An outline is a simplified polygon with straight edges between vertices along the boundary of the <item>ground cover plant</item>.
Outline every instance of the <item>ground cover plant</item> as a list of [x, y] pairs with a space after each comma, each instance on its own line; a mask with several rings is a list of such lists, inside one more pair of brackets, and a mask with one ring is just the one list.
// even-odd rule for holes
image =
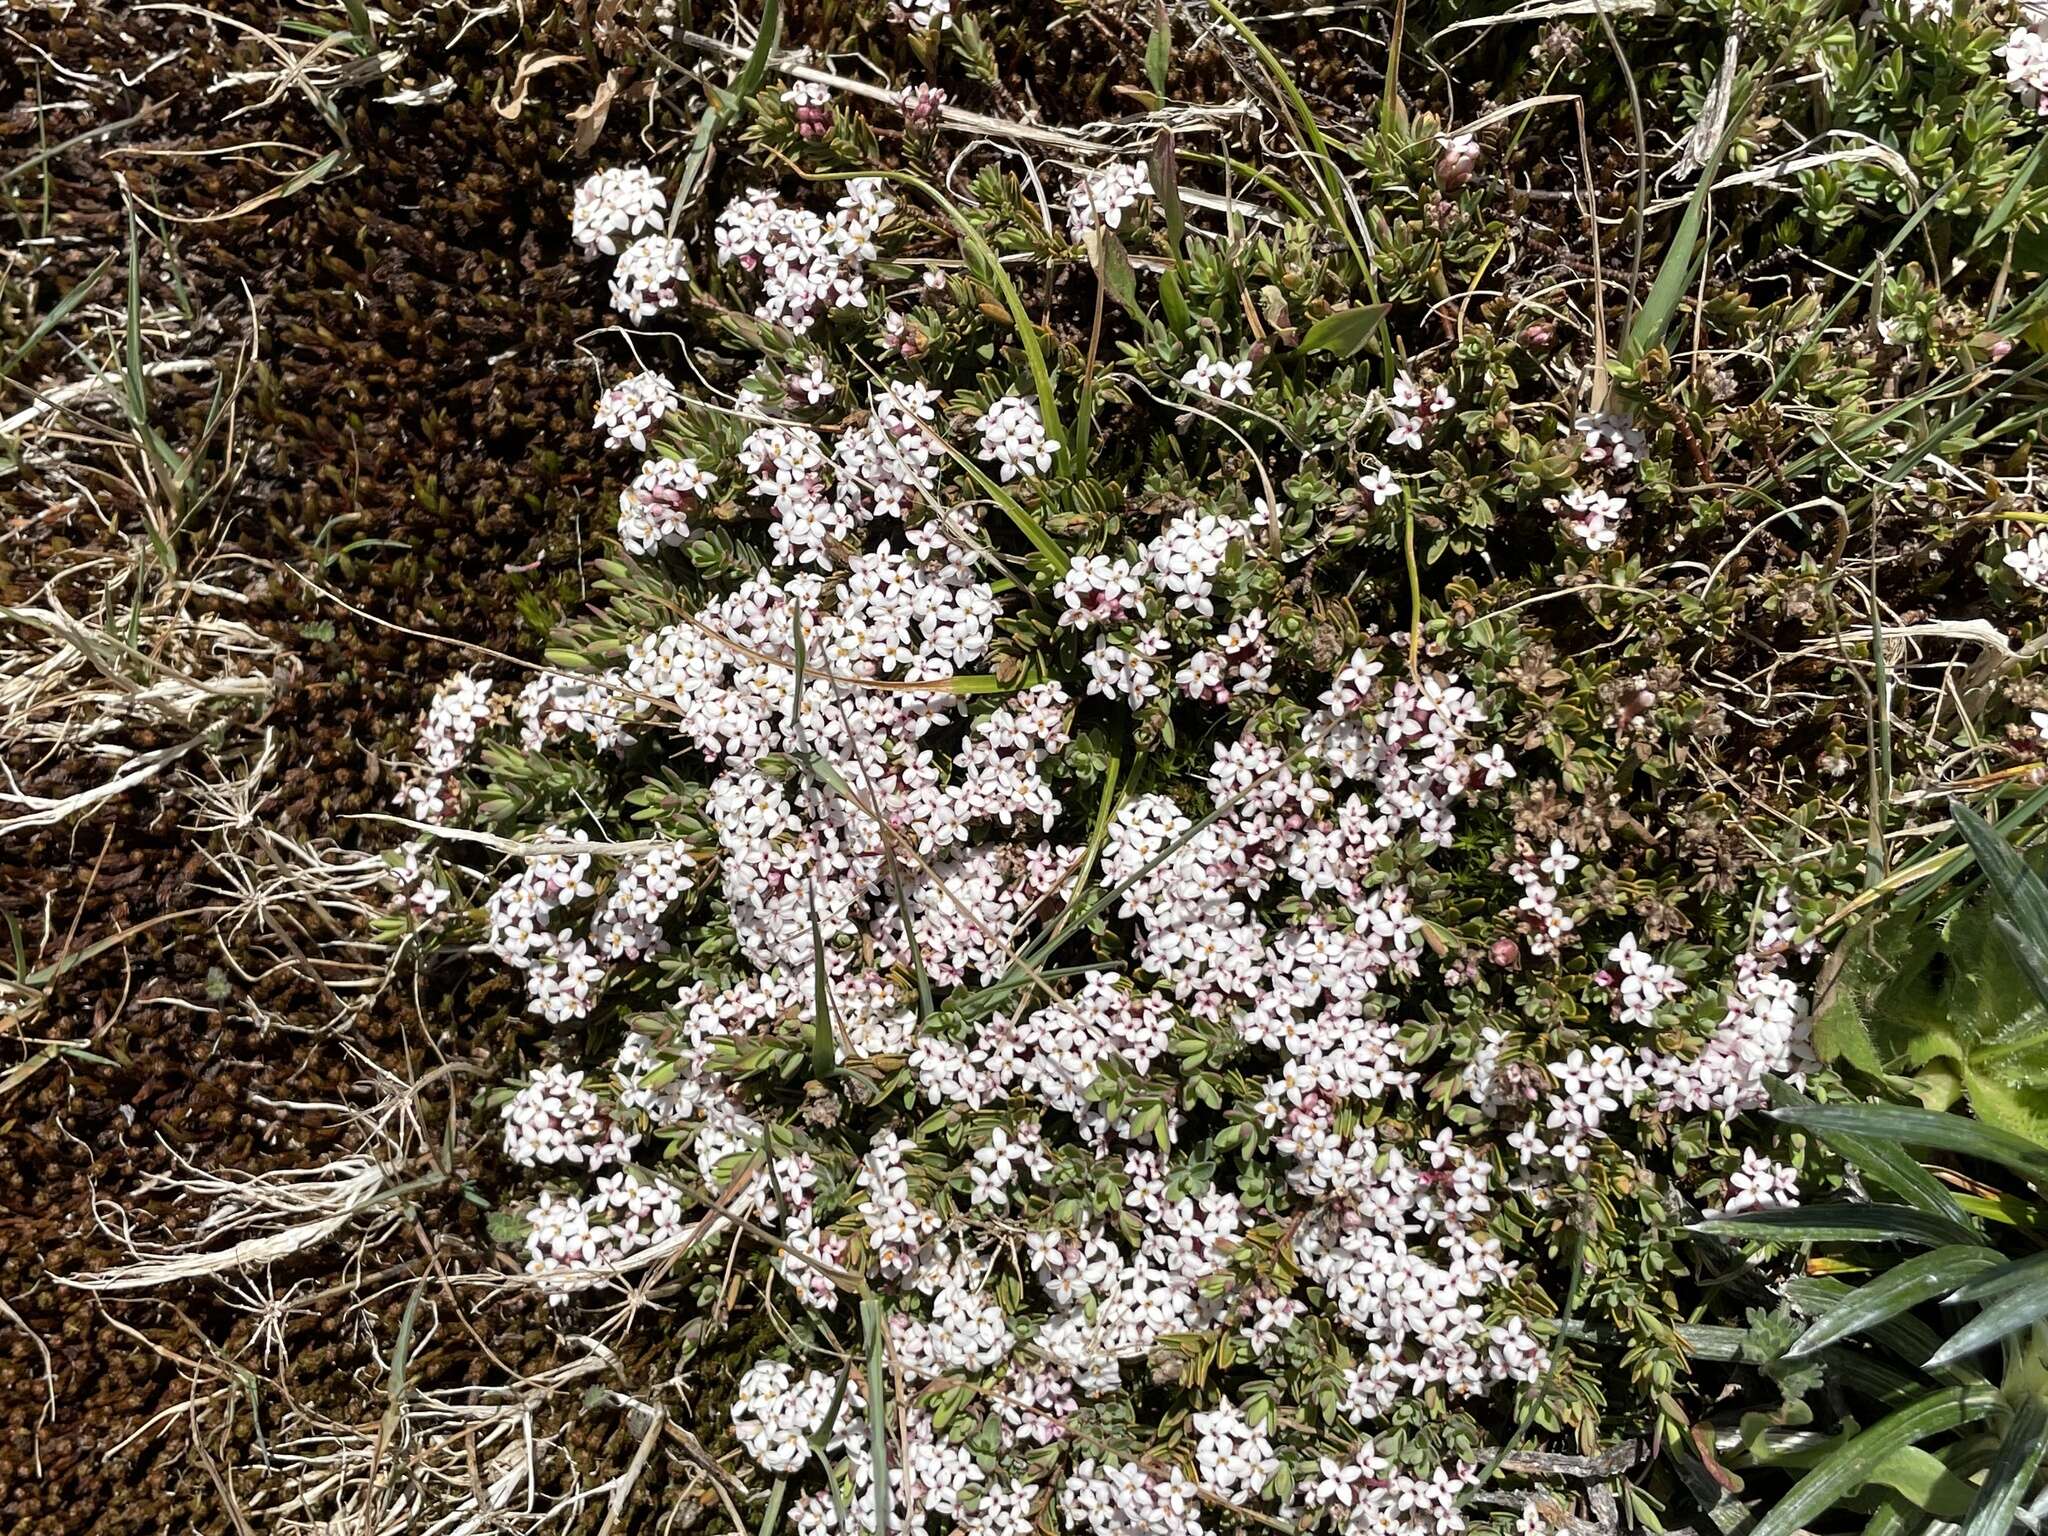
[[[139, 743], [279, 761], [258, 705], [161, 737], [110, 710], [78, 764], [47, 679], [14, 738], [50, 837], [120, 810], [118, 871], [146, 834], [247, 885], [173, 916], [152, 1018], [247, 1018], [224, 1083], [260, 1083], [263, 1155], [219, 1139], [133, 1192], [93, 1163], [110, 1246], [7, 1315], [22, 1404], [69, 1408], [89, 1326], [141, 1340], [161, 1381], [121, 1445], [190, 1444], [151, 1474], [211, 1529], [1209, 1532], [2034, 1527], [2039, 1343], [2004, 1323], [2033, 1306], [2037, 1023], [2014, 877], [1967, 808], [2033, 858], [2048, 706], [2036, 672], [2048, 554], [2031, 468], [2042, 401], [2042, 23], [1998, 4], [1316, 9], [958, 6], [906, 6], [339, 9], [22, 33], [99, 112], [34, 99], [7, 204], [37, 254], [19, 307], [37, 428], [9, 467], [65, 536], [69, 433], [123, 427], [148, 496], [109, 501], [97, 559], [166, 505], [198, 555], [265, 578], [190, 582], [145, 561], [139, 611], [181, 673], [231, 611], [280, 659], [283, 739], [323, 753], [278, 811], [258, 772], [227, 800], [168, 772], [105, 794], [92, 768]], [[130, 956], [118, 922], [66, 922], [57, 876], [14, 947], [40, 1019], [17, 1074], [59, 1140], [115, 1124], [91, 973]], [[191, 293], [235, 301], [276, 292], [205, 366], [248, 355], [260, 449], [188, 520], [178, 464], [225, 408], [184, 383]], [[377, 930], [412, 981], [340, 1016], [321, 989], [389, 979], [358, 918], [367, 843], [389, 836], [395, 905]], [[35, 545], [11, 604], [82, 590], [61, 538]], [[93, 1475], [38, 1419], [15, 1486]], [[135, 150], [231, 180], [129, 184]], [[169, 58], [177, 113], [128, 96]]]
[[[427, 942], [480, 948], [517, 975], [552, 1037], [499, 1107], [506, 1157], [538, 1177], [494, 1222], [565, 1317], [673, 1299], [700, 1433], [745, 1452], [750, 1516], [768, 1528], [1454, 1531], [1763, 1517], [1769, 1482], [1724, 1501], [1694, 1358], [1732, 1304], [1691, 1229], [1857, 1188], [1857, 1158], [1761, 1113], [1783, 1092], [1839, 1100], [1886, 1066], [1824, 1061], [1809, 1007], [1829, 937], [1956, 869], [1938, 795], [1974, 793], [2023, 831], [2043, 753], [2032, 659], [2041, 577], [2029, 475], [2041, 306], [2033, 32], [1996, 16], [1807, 8], [1483, 21], [1411, 8], [1380, 19], [1385, 74], [1334, 93], [1220, 4], [1152, 22], [1134, 114], [1094, 136], [1003, 129], [947, 99], [993, 71], [992, 18], [906, 10], [839, 40], [866, 64], [778, 58], [772, 13], [738, 75], [652, 157], [603, 165], [564, 197], [619, 322], [595, 422], [621, 456], [617, 546], [531, 676], [465, 669], [438, 692], [421, 731], [401, 882]], [[1215, 99], [1220, 65], [1255, 110]], [[1428, 57], [1465, 89], [1409, 78]], [[1650, 133], [1683, 143], [1653, 174]]]

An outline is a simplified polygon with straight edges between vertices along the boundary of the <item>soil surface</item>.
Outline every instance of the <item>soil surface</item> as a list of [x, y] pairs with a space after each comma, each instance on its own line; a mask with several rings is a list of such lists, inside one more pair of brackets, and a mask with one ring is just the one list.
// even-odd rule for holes
[[[531, 654], [536, 636], [520, 610], [595, 548], [602, 474], [587, 423], [593, 378], [577, 339], [597, 324], [602, 283], [570, 259], [565, 212], [570, 133], [552, 103], [573, 98], [570, 67], [512, 117], [494, 107], [528, 38], [510, 15], [418, 21], [398, 43], [420, 76], [328, 82], [334, 117], [285, 85], [222, 83], [279, 64], [260, 39], [194, 12], [81, 6], [64, 18], [18, 11], [0, 20], [0, 167], [33, 167], [8, 179], [4, 212], [37, 235], [33, 287], [42, 310], [114, 255], [103, 298], [118, 304], [131, 194], [170, 244], [145, 260], [144, 298], [187, 313], [183, 350], [229, 373], [255, 322], [258, 362], [242, 388], [234, 428], [245, 467], [194, 559], [232, 552], [233, 612], [281, 646], [269, 709], [229, 725], [232, 740], [273, 745], [261, 816], [288, 838], [384, 844], [388, 831], [350, 817], [391, 810], [388, 756], [401, 751], [427, 692], [463, 658], [433, 633]], [[366, 1255], [368, 1314], [340, 1295], [315, 1300], [272, 1337], [262, 1392], [236, 1366], [262, 1367], [265, 1343], [244, 1298], [210, 1281], [147, 1296], [97, 1295], [61, 1283], [120, 1257], [103, 1220], [128, 1220], [138, 1238], [190, 1229], [209, 1203], [176, 1190], [192, 1169], [312, 1168], [364, 1147], [346, 1107], [372, 1103], [381, 1069], [415, 1076], [442, 1060], [458, 1120], [474, 1122], [474, 1090], [516, 1046], [508, 1027], [453, 1036], [433, 989], [398, 988], [339, 1032], [326, 972], [271, 947], [278, 967], [245, 983], [221, 932], [221, 881], [175, 787], [161, 780], [80, 821], [0, 843], [0, 897], [33, 963], [60, 962], [38, 1003], [0, 1026], [0, 1529], [23, 1536], [279, 1528], [249, 1505], [249, 1475], [290, 1401], [346, 1425], [376, 1425], [390, 1369], [377, 1350], [429, 1266], [426, 1239], [475, 1268], [497, 1263], [463, 1167], [427, 1163], [389, 1242]], [[1, 479], [0, 603], [26, 603], [70, 565], [105, 551], [104, 526], [40, 495], [27, 474]], [[540, 1308], [481, 1320], [499, 1356], [544, 1365], [553, 1338]], [[64, 795], [99, 780], [104, 766], [61, 754], [11, 767], [27, 794]], [[82, 360], [53, 339], [31, 354], [0, 406], [83, 374]], [[166, 379], [157, 406], [174, 442], [202, 423], [212, 391], [204, 376]], [[410, 1364], [415, 1382], [493, 1368], [472, 1349], [438, 1346]], [[275, 1286], [332, 1284], [332, 1249], [276, 1267]], [[336, 172], [307, 184], [291, 178], [346, 139]], [[136, 508], [111, 479], [100, 497], [117, 522]], [[431, 92], [424, 106], [376, 100], [410, 85]], [[420, 1117], [437, 1136], [451, 1107], [422, 1100]], [[349, 936], [338, 924], [305, 938], [316, 949]], [[21, 343], [0, 308], [0, 357]], [[235, 14], [266, 31], [277, 19], [244, 5]]]

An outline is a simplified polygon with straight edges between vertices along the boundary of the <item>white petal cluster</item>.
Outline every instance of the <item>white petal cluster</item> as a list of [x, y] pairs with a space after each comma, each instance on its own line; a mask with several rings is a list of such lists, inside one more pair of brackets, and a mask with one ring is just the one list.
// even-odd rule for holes
[[667, 378], [653, 371], [644, 371], [606, 390], [599, 398], [594, 415], [594, 426], [605, 433], [607, 446], [616, 447], [629, 444], [643, 453], [648, 450], [648, 436], [680, 402], [679, 394]]
[[1037, 404], [1013, 394], [996, 399], [972, 425], [983, 436], [977, 456], [998, 466], [1000, 479], [1006, 483], [1022, 475], [1027, 477], [1047, 473], [1061, 444], [1046, 433]]
[[618, 258], [610, 282], [611, 306], [635, 323], [647, 320], [677, 305], [688, 271], [686, 248], [681, 240], [651, 234], [633, 242]]
[[556, 1066], [540, 1068], [501, 1109], [506, 1155], [523, 1166], [566, 1164], [594, 1169], [625, 1161], [640, 1138], [624, 1130], [614, 1120], [604, 1102], [585, 1083], [585, 1074]]
[[1627, 516], [1628, 506], [1623, 498], [1597, 489], [1575, 488], [1563, 496], [1561, 517], [1568, 530], [1591, 550], [1597, 552], [1610, 547], [1615, 543], [1619, 524]]
[[1760, 1154], [1753, 1148], [1744, 1148], [1741, 1166], [1729, 1176], [1729, 1195], [1720, 1209], [1722, 1215], [1736, 1215], [1746, 1211], [1796, 1207], [1800, 1202], [1797, 1170]]
[[[787, 1519], [800, 1536], [886, 1523], [907, 1536], [1019, 1536], [1055, 1525], [1094, 1536], [1207, 1536], [1261, 1517], [1350, 1536], [1460, 1536], [1476, 1468], [1389, 1463], [1374, 1436], [1404, 1428], [1412, 1400], [1459, 1402], [1480, 1422], [1548, 1372], [1555, 1325], [1525, 1315], [1528, 1278], [1505, 1246], [1619, 1166], [1637, 1175], [1633, 1114], [1736, 1114], [1806, 1062], [1806, 1005], [1789, 971], [1809, 947], [1788, 893], [1769, 903], [1731, 974], [1716, 976], [1649, 911], [1618, 921], [1600, 835], [1502, 792], [1515, 779], [1495, 657], [1363, 636], [1304, 665], [1285, 564], [1308, 510], [1247, 501], [1249, 486], [1136, 488], [1070, 552], [1015, 566], [981, 534], [984, 483], [1049, 476], [1061, 451], [1035, 398], [983, 384], [951, 403], [916, 370], [925, 320], [880, 321], [867, 285], [915, 284], [913, 239], [879, 181], [861, 181], [824, 214], [750, 191], [717, 220], [718, 258], [782, 338], [729, 412], [692, 411], [652, 372], [607, 390], [596, 419], [615, 446], [667, 439], [619, 494], [621, 542], [631, 554], [724, 546], [701, 526], [752, 517], [766, 531], [673, 604], [616, 605], [603, 668], [538, 674], [498, 707], [488, 682], [462, 674], [435, 699], [420, 741], [437, 805], [492, 723], [570, 773], [636, 779], [631, 816], [575, 812], [483, 885], [483, 938], [547, 1022], [607, 1021], [566, 1035], [624, 1042], [601, 1068], [542, 1067], [503, 1107], [507, 1154], [553, 1178], [528, 1215], [528, 1264], [563, 1291], [681, 1238], [685, 1199], [787, 1325], [731, 1404], [735, 1438], [761, 1470], [793, 1478]], [[1367, 409], [1412, 477], [1369, 460], [1347, 512], [1422, 491], [1454, 419], [1451, 387], [1403, 373]], [[1612, 545], [1643, 438], [1624, 417], [1573, 421], [1584, 475], [1559, 514], [1591, 550]], [[673, 302], [683, 252], [591, 194], [578, 226], [629, 236], [613, 289], [635, 320]], [[1525, 967], [1576, 981], [1563, 1030], [1500, 1009], [1469, 1024], [1470, 989]], [[1135, 163], [1089, 176], [1069, 199], [1070, 233], [1116, 227], [1153, 188]], [[856, 1309], [897, 1385], [876, 1464], [859, 1361], [795, 1342], [843, 1337]], [[1208, 1375], [1166, 1436], [1127, 1424], [1133, 1394], [1198, 1360]], [[1724, 1183], [1731, 1212], [1797, 1201], [1797, 1170], [1750, 1151]], [[1322, 1358], [1320, 1445], [1244, 1370], [1292, 1381], [1309, 1355]], [[1184, 386], [1217, 401], [1251, 395], [1251, 358], [1196, 362]], [[1510, 881], [1493, 912], [1457, 896], [1474, 868]], [[422, 907], [453, 899], [416, 858], [401, 874]]]
[[2008, 86], [2022, 101], [2041, 115], [2048, 116], [2048, 16], [2030, 15], [2020, 24], [2011, 29], [2001, 51], [2005, 61]]
[[1148, 167], [1142, 162], [1116, 162], [1078, 180], [1067, 195], [1069, 237], [1078, 242], [1089, 231], [1099, 227], [1115, 230], [1121, 227], [1125, 214], [1143, 200], [1155, 194]]
[[647, 555], [662, 546], [682, 543], [691, 534], [688, 516], [692, 506], [706, 500], [715, 487], [715, 479], [701, 469], [693, 458], [659, 458], [648, 460], [633, 481], [619, 493], [619, 539], [630, 554]]
[[762, 292], [755, 315], [801, 334], [809, 331], [820, 317], [836, 310], [864, 308], [868, 301], [864, 270], [879, 253], [878, 238], [896, 206], [879, 178], [853, 179], [835, 209], [823, 216], [807, 208], [784, 206], [772, 191], [755, 188], [734, 201], [719, 216], [714, 231], [719, 261], [758, 275]]
[[926, 31], [935, 27], [943, 29], [952, 27], [952, 0], [890, 0], [889, 9], [891, 18], [918, 31]]
[[637, 235], [657, 228], [667, 201], [660, 180], [644, 167], [632, 166], [604, 169], [587, 178], [576, 190], [571, 213], [572, 237], [585, 251], [599, 251], [607, 255], [618, 255], [618, 235]]

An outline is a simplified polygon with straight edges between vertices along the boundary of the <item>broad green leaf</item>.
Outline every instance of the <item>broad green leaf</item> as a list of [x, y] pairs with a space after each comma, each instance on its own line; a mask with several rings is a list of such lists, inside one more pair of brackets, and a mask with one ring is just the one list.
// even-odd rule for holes
[[1813, 1022], [1815, 1045], [1825, 1057], [1842, 1059], [1873, 1075], [1911, 1074], [1924, 1103], [1943, 1110], [1960, 1095], [1981, 1122], [2048, 1145], [2048, 947], [2028, 930], [2043, 894], [2039, 877], [2025, 867], [2008, 842], [1965, 808], [1958, 808], [1955, 825], [1977, 850], [1988, 885], [1939, 920], [1910, 909], [1853, 933], [1837, 956], [1836, 973]]
[[[1865, 1331], [1870, 1341], [1902, 1361], [1909, 1362], [1916, 1368], [1940, 1345], [1940, 1338], [1920, 1320], [1908, 1314], [1903, 1314], [1869, 1326]], [[1842, 1281], [1829, 1277], [1796, 1276], [1785, 1281], [1782, 1288], [1786, 1300], [1810, 1318], [1816, 1318], [1829, 1309], [1840, 1304], [1852, 1294], [1852, 1288]], [[1982, 1380], [1975, 1372], [1962, 1372], [1973, 1380]]]
[[1999, 1393], [1989, 1386], [1937, 1389], [1918, 1402], [1894, 1412], [1824, 1457], [1755, 1527], [1750, 1536], [1791, 1536], [1815, 1517], [1834, 1507], [1871, 1483], [1873, 1474], [1896, 1452], [1930, 1437], [1991, 1416], [2001, 1405]]
[[1867, 1285], [1856, 1288], [1838, 1304], [1827, 1309], [1785, 1353], [1789, 1357], [1804, 1357], [1951, 1291], [1957, 1284], [2000, 1262], [1996, 1251], [1987, 1247], [1952, 1245], [1909, 1258]]
[[1914, 1445], [1889, 1452], [1872, 1469], [1869, 1482], [1892, 1490], [1926, 1513], [1953, 1521], [1962, 1518], [1971, 1506], [1975, 1489], [1950, 1471], [1939, 1457]]
[[1946, 1299], [1954, 1303], [1989, 1300], [2048, 1277], [2048, 1254], [2037, 1254], [2024, 1259], [2008, 1261], [1956, 1288]]
[[1753, 1211], [1731, 1216], [1711, 1217], [1694, 1225], [1693, 1230], [1723, 1238], [1742, 1237], [1775, 1242], [1909, 1242], [1931, 1247], [1951, 1245], [1975, 1246], [1975, 1234], [1966, 1228], [1913, 1207], [1882, 1204], [1836, 1203], [1802, 1207]]
[[1988, 882], [1999, 911], [1993, 925], [2042, 1004], [2048, 1005], [2048, 887], [2011, 845], [1971, 807], [1952, 800], [1951, 817], [1970, 846]]
[[1368, 304], [1337, 311], [1314, 323], [1303, 337], [1300, 349], [1306, 352], [1323, 352], [1342, 358], [1352, 357], [1365, 348], [1380, 330], [1389, 311], [1386, 304]]

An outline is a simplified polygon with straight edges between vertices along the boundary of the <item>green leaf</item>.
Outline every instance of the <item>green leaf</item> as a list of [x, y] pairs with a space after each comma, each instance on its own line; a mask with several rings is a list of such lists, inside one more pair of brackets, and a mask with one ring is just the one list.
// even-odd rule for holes
[[2019, 1287], [2029, 1284], [2038, 1277], [2048, 1276], [2048, 1254], [2037, 1254], [2024, 1259], [2010, 1260], [1956, 1288], [1947, 1298], [1950, 1302], [1957, 1303], [1986, 1300], [2009, 1293]]
[[1787, 1357], [1805, 1357], [1953, 1290], [1957, 1284], [2000, 1262], [1996, 1251], [1984, 1246], [1950, 1245], [1907, 1259], [1869, 1284], [1854, 1289], [1840, 1303], [1829, 1308], [1785, 1351]]
[[1148, 163], [1149, 175], [1164, 222], [1168, 249], [1177, 265], [1184, 261], [1185, 216], [1178, 185], [1178, 162], [1176, 142], [1170, 129], [1162, 129], [1156, 139]]
[[1323, 197], [1325, 220], [1330, 230], [1344, 240], [1356, 269], [1356, 274], [1372, 297], [1378, 299], [1371, 264], [1353, 229], [1345, 183], [1330, 144], [1313, 111], [1278, 56], [1256, 31], [1248, 26], [1221, 0], [1208, 0], [1212, 10], [1235, 31], [1259, 61], [1287, 107]]
[[891, 1486], [888, 1461], [882, 1362], [886, 1324], [880, 1297], [868, 1296], [860, 1301], [866, 1359], [866, 1409], [869, 1431], [871, 1464], [873, 1472], [875, 1521], [872, 1536], [887, 1536]]
[[[1872, 1181], [1882, 1185], [1914, 1206], [1974, 1231], [1978, 1225], [1952, 1194], [1921, 1163], [1896, 1143], [1837, 1130], [1815, 1133]], [[1768, 1087], [1773, 1101], [1783, 1108], [1813, 1107], [1797, 1088], [1781, 1079], [1771, 1079]]]
[[1950, 1245], [1977, 1246], [1974, 1232], [1913, 1207], [1878, 1204], [1838, 1203], [1746, 1212], [1733, 1216], [1711, 1217], [1694, 1225], [1692, 1230], [1720, 1237], [1745, 1237], [1776, 1242], [1910, 1242], [1932, 1247]]
[[1384, 304], [1371, 304], [1344, 309], [1328, 315], [1311, 326], [1302, 340], [1301, 351], [1327, 353], [1343, 359], [1352, 357], [1365, 348], [1381, 330], [1390, 307]]
[[1791, 1536], [1816, 1516], [1836, 1506], [1872, 1482], [1872, 1476], [1893, 1453], [1934, 1435], [1989, 1417], [2002, 1405], [1998, 1391], [1988, 1386], [1939, 1389], [1916, 1403], [1892, 1413], [1823, 1458], [1754, 1528], [1749, 1536]]
[[778, 1477], [772, 1487], [768, 1503], [758, 1530], [758, 1536], [774, 1536], [780, 1525], [788, 1494], [790, 1479], [787, 1475]]
[[1991, 1304], [1949, 1338], [1925, 1363], [1931, 1369], [1947, 1365], [2048, 1317], [2048, 1278], [2012, 1290]]
[[1169, 328], [1177, 336], [1184, 336], [1193, 322], [1193, 316], [1187, 306], [1178, 277], [1174, 271], [1168, 270], [1160, 274], [1159, 289], [1162, 307], [1165, 311]]
[[2021, 1502], [2028, 1492], [2048, 1444], [2048, 1398], [2036, 1392], [2020, 1402], [1995, 1459], [1986, 1472], [1962, 1527], [1962, 1536], [2005, 1536], [2012, 1528]]
[[1165, 100], [1171, 48], [1171, 25], [1169, 15], [1162, 9], [1155, 23], [1148, 41], [1145, 56], [1146, 76], [1153, 94], [1162, 104]]
[[1142, 324], [1150, 322], [1139, 300], [1135, 273], [1123, 246], [1114, 233], [1104, 225], [1089, 231], [1084, 242], [1098, 280], [1123, 309]]
[[1771, 1117], [1821, 1135], [1837, 1130], [1874, 1139], [1892, 1139], [1904, 1145], [1950, 1151], [1999, 1165], [2039, 1186], [2048, 1187], [2048, 1150], [2026, 1139], [1960, 1115], [1904, 1106], [1866, 1105], [1833, 1105], [1771, 1110]]
[[1662, 342], [1681, 300], [1692, 284], [1711, 191], [1734, 128], [1746, 110], [1748, 93], [1742, 82], [1729, 82], [1730, 100], [1726, 120], [1700, 168], [1697, 185], [1671, 243], [1666, 250], [1649, 293], [1630, 326], [1622, 352], [1623, 361], [1636, 362]]
[[760, 89], [781, 36], [782, 0], [765, 0], [755, 42], [730, 95], [721, 100], [716, 94], [708, 94], [706, 107], [683, 165], [671, 213], [669, 234], [673, 235], [683, 208], [690, 202], [704, 174], [715, 140], [738, 116], [746, 99]]
[[[1940, 1345], [1940, 1338], [1915, 1316], [1904, 1314], [1870, 1326], [1866, 1331], [1871, 1342], [1903, 1361], [1911, 1362], [1915, 1368]], [[1817, 1317], [1830, 1308], [1840, 1304], [1852, 1294], [1852, 1288], [1840, 1280], [1830, 1277], [1794, 1276], [1783, 1283], [1782, 1290], [1786, 1301], [1809, 1317]], [[1973, 1382], [1983, 1379], [1975, 1372], [1950, 1373], [1966, 1377]]]
[[[1951, 815], [1984, 873], [1999, 911], [1992, 925], [2042, 1004], [2048, 1005], [2048, 886], [2030, 869], [2011, 845], [1972, 808], [1958, 801], [1951, 801]], [[2018, 1025], [2009, 1021], [2003, 1029], [2017, 1034]]]

